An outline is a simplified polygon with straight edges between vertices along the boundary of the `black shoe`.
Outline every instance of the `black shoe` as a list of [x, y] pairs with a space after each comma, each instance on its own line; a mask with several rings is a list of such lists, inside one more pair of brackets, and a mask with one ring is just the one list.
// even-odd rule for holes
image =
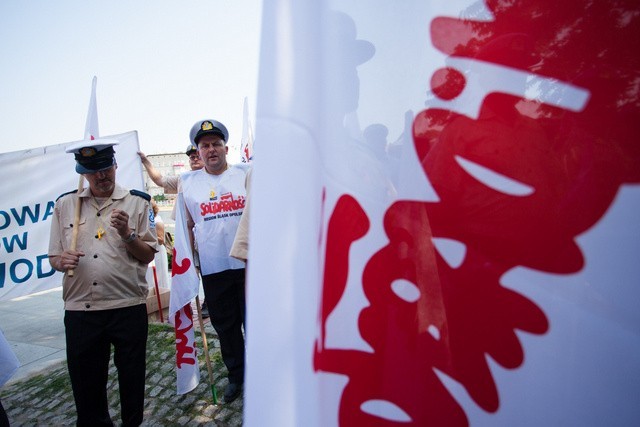
[[206, 319], [210, 317], [209, 315], [207, 303], [206, 300], [206, 298], [201, 307], [201, 314], [203, 319]]
[[230, 403], [234, 401], [241, 393], [243, 388], [242, 384], [233, 383], [229, 383], [226, 387], [225, 389], [224, 396], [224, 402], [226, 403]]

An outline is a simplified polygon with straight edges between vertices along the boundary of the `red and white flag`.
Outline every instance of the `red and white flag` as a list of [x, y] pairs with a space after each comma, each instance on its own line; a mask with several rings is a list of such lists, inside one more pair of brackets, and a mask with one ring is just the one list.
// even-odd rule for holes
[[531, 0], [361, 2], [276, 0], [265, 3], [255, 138], [270, 141], [255, 148], [261, 160], [254, 166], [248, 273], [248, 364], [244, 419], [247, 426], [474, 425], [635, 425], [640, 423], [640, 408], [635, 399], [640, 388], [640, 262], [640, 222], [636, 219], [640, 208], [640, 59], [636, 53], [640, 32], [640, 3], [603, 0], [598, 2]]
[[241, 141], [241, 161], [244, 163], [250, 163], [253, 159], [253, 144], [254, 142], [253, 131], [249, 117], [248, 104], [247, 96], [245, 97], [243, 107], [243, 131]]
[[195, 339], [193, 316], [191, 305], [192, 300], [198, 295], [199, 285], [199, 278], [195, 266], [187, 228], [184, 203], [180, 192], [176, 200], [176, 212], [174, 246], [173, 251], [171, 288], [169, 310], [169, 319], [174, 324], [176, 337], [176, 358], [177, 394], [185, 394], [192, 390], [199, 384], [200, 376]]

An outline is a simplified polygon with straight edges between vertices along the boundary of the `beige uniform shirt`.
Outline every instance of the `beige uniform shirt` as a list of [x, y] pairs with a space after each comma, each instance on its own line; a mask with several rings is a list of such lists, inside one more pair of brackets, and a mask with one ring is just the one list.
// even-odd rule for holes
[[[150, 203], [143, 197], [131, 193], [117, 184], [112, 194], [100, 208], [97, 202], [92, 196], [88, 187], [79, 194], [82, 204], [78, 231], [77, 250], [84, 252], [72, 278], [66, 272], [63, 279], [63, 298], [66, 311], [101, 310], [126, 307], [145, 303], [148, 292], [148, 285], [145, 277], [148, 265], [137, 260], [126, 250], [126, 246], [114, 228], [109, 225], [112, 209], [121, 209], [129, 214], [129, 227], [136, 232], [139, 238], [150, 246], [157, 252], [158, 248], [155, 227]], [[75, 194], [67, 194], [57, 199], [52, 220], [48, 256], [58, 256], [71, 245], [75, 206], [77, 198]], [[103, 235], [99, 233], [101, 229], [105, 231]]]
[[229, 255], [246, 262], [248, 257], [248, 247], [250, 203], [250, 188], [252, 169], [249, 169], [246, 176], [245, 185], [247, 193], [246, 203], [238, 227], [234, 241]]
[[[162, 182], [162, 186], [165, 194], [178, 194], [181, 190], [181, 186], [180, 175], [174, 175], [170, 176], [163, 177]], [[176, 208], [174, 203], [171, 215], [171, 219], [175, 220], [176, 216]]]

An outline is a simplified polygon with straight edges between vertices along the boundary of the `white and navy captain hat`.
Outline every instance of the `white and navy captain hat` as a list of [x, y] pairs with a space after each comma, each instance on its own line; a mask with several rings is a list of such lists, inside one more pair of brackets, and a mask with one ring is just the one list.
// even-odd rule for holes
[[80, 174], [93, 173], [110, 168], [116, 164], [115, 153], [113, 146], [119, 143], [116, 139], [99, 138], [92, 140], [86, 140], [80, 141], [66, 148], [65, 152], [74, 154], [76, 162], [76, 172]]
[[220, 136], [225, 142], [228, 142], [229, 134], [227, 129], [224, 124], [218, 121], [211, 119], [205, 119], [197, 122], [193, 125], [190, 131], [190, 139], [193, 146], [197, 148], [199, 138], [205, 135], [210, 134], [214, 134]]

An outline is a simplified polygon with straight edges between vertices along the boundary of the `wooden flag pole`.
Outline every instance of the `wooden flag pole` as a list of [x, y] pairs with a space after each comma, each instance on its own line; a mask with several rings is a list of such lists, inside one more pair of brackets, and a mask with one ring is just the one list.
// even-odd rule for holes
[[213, 398], [213, 403], [217, 405], [217, 395], [216, 393], [212, 370], [210, 357], [208, 347], [207, 339], [204, 328], [204, 325], [201, 313], [201, 307], [199, 299], [199, 296], [196, 295], [196, 304], [198, 319], [200, 327], [201, 334], [203, 341], [203, 347], [205, 355], [206, 363], [208, 371], [210, 385]]
[[163, 309], [161, 299], [158, 282], [156, 269], [156, 265], [152, 266], [152, 270], [154, 279], [154, 289], [156, 294], [158, 305], [160, 323], [164, 323], [163, 316]]
[[[71, 243], [70, 250], [75, 251], [77, 247], [77, 242], [79, 229], [79, 225], [81, 210], [81, 206], [82, 202], [80, 198], [80, 194], [83, 189], [84, 185], [84, 178], [82, 174], [80, 174], [78, 185], [77, 196], [73, 226]], [[69, 277], [74, 277], [74, 269], [68, 269], [67, 273]]]

